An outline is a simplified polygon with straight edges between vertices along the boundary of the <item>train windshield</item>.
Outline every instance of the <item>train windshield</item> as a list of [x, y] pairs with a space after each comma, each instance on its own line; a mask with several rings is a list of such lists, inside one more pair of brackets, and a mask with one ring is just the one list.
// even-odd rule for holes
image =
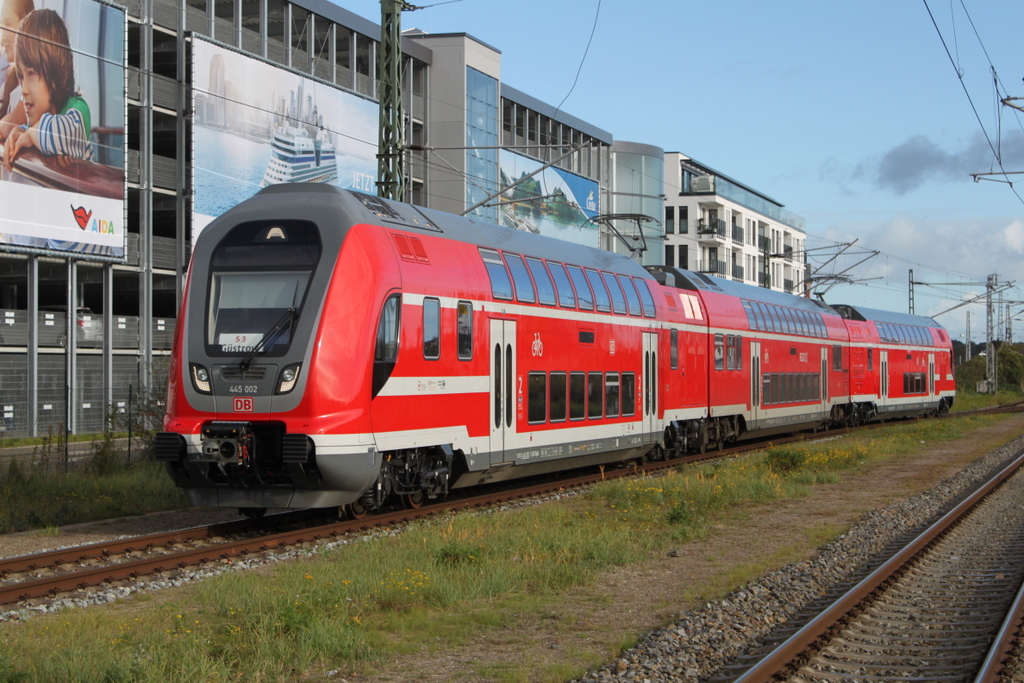
[[319, 234], [315, 226], [304, 221], [247, 223], [236, 227], [215, 248], [211, 262], [205, 339], [207, 351], [212, 356], [254, 354], [282, 356], [289, 348], [320, 253]]

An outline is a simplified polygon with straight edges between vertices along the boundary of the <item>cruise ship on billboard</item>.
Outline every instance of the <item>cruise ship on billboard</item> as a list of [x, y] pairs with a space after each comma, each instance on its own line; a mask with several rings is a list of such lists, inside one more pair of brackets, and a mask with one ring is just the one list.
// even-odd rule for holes
[[304, 85], [301, 80], [296, 89], [291, 92], [287, 103], [283, 102], [278, 110], [271, 140], [272, 153], [259, 187], [282, 183], [311, 182], [338, 184], [338, 175], [333, 135], [323, 128], [323, 118], [318, 112], [312, 96], [304, 93]]
[[330, 141], [324, 141], [317, 137], [310, 137], [305, 127], [284, 126], [275, 128], [271, 142], [272, 152], [260, 188], [274, 184], [300, 182], [316, 182], [334, 184], [338, 182], [335, 145]]

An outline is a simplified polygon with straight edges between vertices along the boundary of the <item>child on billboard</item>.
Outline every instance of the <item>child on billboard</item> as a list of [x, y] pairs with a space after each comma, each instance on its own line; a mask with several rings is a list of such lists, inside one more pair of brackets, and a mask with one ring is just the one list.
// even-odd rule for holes
[[48, 156], [61, 155], [89, 161], [93, 160], [93, 148], [89, 140], [91, 129], [91, 117], [89, 107], [83, 98], [75, 92], [73, 57], [67, 28], [59, 14], [52, 10], [43, 9], [30, 12], [21, 22], [15, 45], [15, 59], [21, 82], [24, 123], [10, 131], [4, 144], [4, 164], [9, 172], [20, 150], [33, 147]]

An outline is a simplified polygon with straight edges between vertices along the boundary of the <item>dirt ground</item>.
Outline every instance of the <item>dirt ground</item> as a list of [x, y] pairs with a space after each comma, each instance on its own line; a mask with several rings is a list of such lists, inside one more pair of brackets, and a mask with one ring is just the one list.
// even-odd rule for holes
[[[545, 605], [541, 615], [534, 604], [511, 610], [502, 626], [482, 629], [479, 636], [462, 645], [441, 644], [396, 656], [370, 676], [337, 671], [324, 681], [383, 682], [549, 680], [553, 671], [568, 666], [566, 678], [575, 667], [597, 666], [614, 658], [621, 647], [631, 645], [641, 634], [665, 625], [683, 612], [728, 593], [737, 581], [753, 581], [760, 574], [813, 555], [815, 547], [854, 525], [865, 512], [924, 491], [979, 457], [1024, 433], [1024, 415], [1014, 415], [960, 440], [938, 444], [843, 477], [842, 483], [814, 487], [808, 496], [744, 510], [715, 525], [704, 541], [687, 544], [643, 562], [611, 571], [597, 584], [574, 590]], [[61, 528], [59, 536], [44, 536], [33, 532], [0, 536], [0, 556], [13, 556], [61, 546], [96, 542], [121, 535], [147, 533], [235, 518], [233, 510], [196, 509]], [[509, 669], [520, 672], [509, 677]]]

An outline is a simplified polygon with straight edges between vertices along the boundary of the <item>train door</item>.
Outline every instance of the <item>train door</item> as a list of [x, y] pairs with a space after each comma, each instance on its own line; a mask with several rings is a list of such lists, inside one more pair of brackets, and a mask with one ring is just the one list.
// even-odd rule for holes
[[760, 418], [761, 390], [761, 358], [760, 354], [761, 344], [757, 341], [751, 341], [750, 348], [751, 388], [750, 398], [751, 410], [751, 428], [753, 428]]
[[654, 332], [643, 332], [643, 375], [642, 382], [643, 404], [643, 442], [652, 442], [658, 439], [659, 431], [657, 426], [658, 392], [658, 334]]
[[820, 398], [823, 411], [828, 412], [829, 392], [829, 372], [828, 347], [823, 346], [820, 350], [820, 361], [821, 365], [820, 380]]
[[882, 350], [880, 353], [880, 406], [886, 406], [889, 404], [889, 376], [888, 351]]
[[928, 388], [929, 396], [934, 396], [936, 392], [935, 389], [935, 357], [934, 353], [929, 353], [928, 358], [928, 369], [929, 367], [928, 375], [929, 379]]
[[489, 382], [490, 392], [490, 416], [491, 434], [490, 441], [491, 465], [512, 461], [512, 437], [515, 433], [515, 423], [518, 400], [516, 381], [516, 321], [493, 319], [490, 322], [490, 359], [491, 369]]

